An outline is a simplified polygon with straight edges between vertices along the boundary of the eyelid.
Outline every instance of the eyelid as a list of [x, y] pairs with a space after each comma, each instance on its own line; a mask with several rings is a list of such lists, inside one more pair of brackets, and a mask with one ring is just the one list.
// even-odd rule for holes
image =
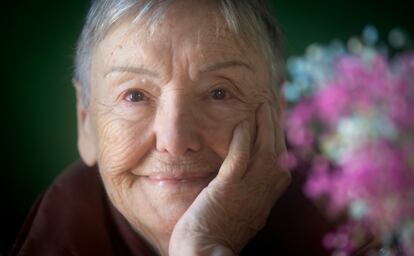
[[141, 91], [147, 95], [147, 96], [154, 95], [158, 95], [159, 93], [159, 89], [151, 80], [147, 79], [138, 78], [134, 78], [126, 77], [126, 76], [121, 79], [112, 82], [111, 84], [112, 88], [120, 93], [124, 94], [126, 91], [136, 89]]
[[[142, 104], [143, 102], [147, 102], [152, 99], [152, 97], [146, 90], [135, 88], [128, 88], [130, 89], [126, 89], [120, 96], [121, 100], [126, 102], [130, 104]], [[135, 102], [127, 100], [127, 96], [133, 92], [139, 92], [143, 94], [144, 95], [144, 99], [141, 101]]]
[[224, 83], [220, 83], [218, 84], [217, 84], [210, 89], [208, 93], [208, 98], [210, 98], [212, 97], [212, 93], [216, 90], [220, 89], [226, 92], [226, 97], [222, 100], [229, 100], [236, 97], [233, 89], [232, 86], [227, 85]]

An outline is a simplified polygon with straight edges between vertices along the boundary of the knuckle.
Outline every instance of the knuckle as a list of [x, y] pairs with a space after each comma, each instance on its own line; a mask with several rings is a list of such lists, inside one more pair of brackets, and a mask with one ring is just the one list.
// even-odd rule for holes
[[274, 170], [274, 169], [268, 173], [267, 178], [273, 184], [273, 188], [277, 190], [286, 188], [290, 185], [292, 181], [292, 177], [290, 173], [290, 172], [283, 170], [278, 169]]
[[290, 185], [292, 181], [292, 176], [290, 172], [288, 171], [281, 171], [281, 181], [288, 185]]
[[274, 142], [273, 144], [272, 140], [267, 140], [267, 141], [262, 143], [262, 150], [266, 152], [270, 152], [273, 151], [274, 146]]
[[276, 157], [268, 151], [266, 151], [262, 153], [260, 158], [261, 158], [262, 163], [266, 165], [267, 166], [274, 167], [276, 162]]

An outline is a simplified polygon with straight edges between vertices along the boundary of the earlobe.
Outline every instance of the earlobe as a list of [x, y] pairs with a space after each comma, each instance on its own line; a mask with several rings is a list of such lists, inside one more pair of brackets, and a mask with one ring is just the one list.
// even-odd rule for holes
[[79, 153], [82, 159], [88, 166], [92, 166], [96, 164], [97, 160], [97, 154], [95, 137], [93, 132], [93, 128], [90, 115], [89, 109], [85, 105], [83, 99], [82, 89], [80, 84], [76, 81], [74, 81], [74, 85], [76, 92], [76, 96], [77, 104], [76, 102], [77, 110], [77, 119], [78, 141], [78, 147]]

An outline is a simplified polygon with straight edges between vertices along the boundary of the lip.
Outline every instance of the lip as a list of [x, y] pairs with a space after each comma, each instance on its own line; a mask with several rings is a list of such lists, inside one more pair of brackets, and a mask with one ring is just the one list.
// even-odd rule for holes
[[162, 174], [147, 175], [143, 176], [142, 177], [151, 183], [156, 185], [163, 186], [182, 186], [202, 184], [207, 183], [207, 184], [215, 177], [217, 173], [206, 173], [202, 174], [182, 174], [178, 175]]

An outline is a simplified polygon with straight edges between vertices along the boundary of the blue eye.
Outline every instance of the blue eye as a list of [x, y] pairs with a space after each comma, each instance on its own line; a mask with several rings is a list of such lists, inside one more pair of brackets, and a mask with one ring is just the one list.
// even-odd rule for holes
[[130, 90], [126, 95], [126, 100], [133, 103], [143, 101], [147, 99], [147, 98], [144, 93], [138, 90]]
[[211, 91], [211, 97], [215, 100], [224, 100], [228, 98], [229, 97], [228, 93], [229, 94], [226, 90], [219, 88], [217, 89], [213, 89], [215, 90]]

